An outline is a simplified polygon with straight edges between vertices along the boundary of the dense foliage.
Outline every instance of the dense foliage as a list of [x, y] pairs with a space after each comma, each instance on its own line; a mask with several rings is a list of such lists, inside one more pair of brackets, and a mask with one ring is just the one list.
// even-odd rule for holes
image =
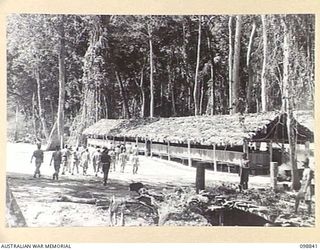
[[[57, 119], [59, 92], [59, 82], [61, 78], [59, 63], [62, 43], [65, 50], [64, 57], [65, 61], [64, 70], [65, 79], [64, 122], [74, 130], [74, 135], [78, 135], [84, 128], [102, 118], [128, 118], [158, 116], [164, 117], [200, 114], [227, 114], [231, 111], [242, 112], [256, 112], [282, 109], [285, 98], [292, 100], [293, 109], [313, 109], [314, 77], [314, 34], [315, 24], [314, 15], [246, 15], [235, 18], [226, 15], [198, 16], [86, 16], [62, 15], [14, 14], [7, 18], [7, 62], [8, 119], [13, 118], [16, 111], [23, 114], [25, 120], [34, 125], [29, 131], [38, 138], [46, 138]], [[287, 74], [285, 78], [288, 83], [284, 84], [284, 63], [285, 59], [289, 59], [286, 69]], [[230, 95], [230, 86], [235, 90], [236, 96]], [[284, 44], [284, 35], [289, 38], [289, 42]], [[236, 41], [240, 41], [239, 50], [235, 46]], [[235, 54], [228, 55], [232, 47]], [[289, 56], [283, 57], [286, 49]], [[238, 69], [229, 74], [235, 66]], [[195, 113], [195, 102], [198, 106]]]

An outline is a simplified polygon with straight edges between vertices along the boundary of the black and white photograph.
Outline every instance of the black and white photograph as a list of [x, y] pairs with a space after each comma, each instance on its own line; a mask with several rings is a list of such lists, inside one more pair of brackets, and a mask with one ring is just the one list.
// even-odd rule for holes
[[88, 227], [159, 227], [163, 226], [226, 227], [315, 227], [315, 151], [314, 138], [315, 78], [315, 14], [228, 14], [194, 15], [103, 15], [11, 13], [6, 16], [6, 40], [7, 118], [5, 215], [7, 228]]

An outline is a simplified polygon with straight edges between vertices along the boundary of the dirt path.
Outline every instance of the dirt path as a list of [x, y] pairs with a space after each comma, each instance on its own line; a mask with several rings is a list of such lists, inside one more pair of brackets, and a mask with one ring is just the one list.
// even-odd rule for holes
[[[9, 144], [7, 154], [7, 181], [14, 196], [29, 227], [50, 227], [73, 226], [109, 226], [109, 217], [108, 212], [95, 205], [76, 203], [58, 201], [60, 196], [68, 196], [78, 198], [83, 198], [103, 200], [110, 200], [114, 195], [117, 200], [137, 196], [136, 192], [129, 192], [129, 184], [133, 182], [141, 182], [147, 186], [147, 188], [156, 191], [171, 190], [177, 187], [194, 187], [196, 169], [178, 163], [165, 161], [155, 158], [140, 157], [141, 165], [137, 175], [131, 175], [132, 167], [129, 163], [124, 174], [118, 171], [109, 173], [109, 180], [107, 186], [102, 186], [102, 175], [95, 177], [90, 167], [88, 176], [78, 175], [70, 175], [60, 176], [59, 181], [52, 181], [53, 168], [49, 166], [50, 152], [45, 152], [45, 162], [41, 168], [42, 178], [33, 179], [34, 166], [29, 163], [34, 146], [26, 144]], [[206, 187], [220, 186], [224, 183], [230, 184], [236, 186], [239, 181], [238, 175], [211, 171], [206, 171]], [[269, 184], [269, 177], [253, 176], [250, 179], [250, 187], [261, 187], [268, 188]]]

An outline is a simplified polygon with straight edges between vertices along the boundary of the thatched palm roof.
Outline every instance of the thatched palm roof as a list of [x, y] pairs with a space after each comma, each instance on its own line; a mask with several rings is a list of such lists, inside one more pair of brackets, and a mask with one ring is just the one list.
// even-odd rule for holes
[[[187, 143], [187, 141], [204, 145], [210, 145], [214, 144], [223, 145], [242, 145], [244, 140], [252, 140], [263, 141], [279, 139], [279, 133], [286, 127], [278, 128], [281, 124], [282, 115], [278, 112], [266, 112], [264, 113], [240, 115], [241, 114], [229, 115], [201, 116], [163, 118], [128, 120], [115, 120], [105, 119], [101, 120], [84, 131], [84, 135], [95, 136], [123, 137], [130, 138], [150, 139], [156, 142], [164, 142], [169, 141], [173, 143]], [[310, 140], [312, 132], [307, 128], [300, 125], [299, 126], [301, 136], [300, 140]], [[284, 138], [287, 135], [283, 134]]]

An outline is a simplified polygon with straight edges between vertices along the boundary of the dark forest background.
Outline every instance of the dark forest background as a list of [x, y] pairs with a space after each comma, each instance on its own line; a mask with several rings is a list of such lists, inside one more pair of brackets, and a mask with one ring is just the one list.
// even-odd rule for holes
[[16, 140], [27, 137], [31, 140], [43, 140], [50, 144], [60, 139], [66, 131], [70, 131], [72, 137], [78, 137], [85, 128], [102, 118], [126, 118], [163, 117], [263, 112], [277, 110], [289, 111], [302, 109], [313, 109], [314, 101], [315, 15], [257, 15], [153, 16], [55, 15], [31, 14], [13, 14], [7, 17], [7, 99], [9, 130], [9, 138]]

